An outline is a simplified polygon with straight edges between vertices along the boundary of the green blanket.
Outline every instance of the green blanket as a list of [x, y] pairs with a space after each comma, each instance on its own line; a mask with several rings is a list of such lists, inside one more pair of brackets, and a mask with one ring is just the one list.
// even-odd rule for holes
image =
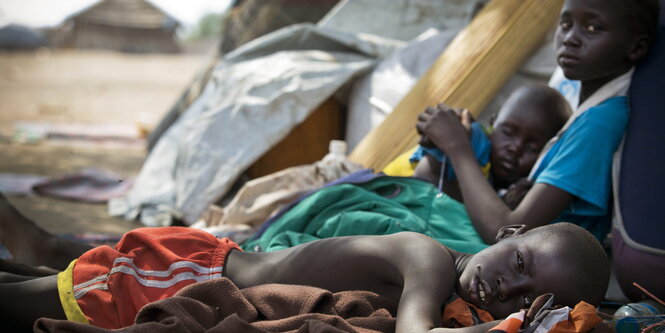
[[411, 178], [382, 176], [361, 184], [341, 184], [323, 188], [296, 205], [278, 219], [257, 239], [246, 242], [242, 247], [248, 251], [272, 251], [290, 247], [317, 239], [339, 236], [356, 235], [382, 235], [405, 231], [422, 233], [457, 251], [475, 253], [488, 246], [482, 240], [473, 227], [463, 205], [446, 195], [438, 195], [438, 190], [429, 183]]

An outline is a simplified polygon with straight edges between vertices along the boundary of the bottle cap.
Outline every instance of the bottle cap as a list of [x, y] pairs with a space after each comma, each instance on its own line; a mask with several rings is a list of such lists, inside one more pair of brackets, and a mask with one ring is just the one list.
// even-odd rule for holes
[[331, 140], [329, 144], [329, 152], [335, 154], [346, 155], [347, 145], [346, 141], [340, 140]]

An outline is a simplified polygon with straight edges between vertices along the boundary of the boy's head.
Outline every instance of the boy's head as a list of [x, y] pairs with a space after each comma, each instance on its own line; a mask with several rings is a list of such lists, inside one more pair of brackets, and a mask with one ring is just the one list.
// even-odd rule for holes
[[654, 38], [657, 27], [659, 9], [658, 0], [566, 0], [561, 11], [559, 24], [556, 32], [555, 45], [557, 56], [557, 61], [567, 78], [597, 85], [599, 87], [629, 70], [634, 64], [646, 55], [651, 42]]
[[489, 137], [492, 144], [492, 148], [490, 156], [493, 176], [499, 186], [513, 183], [519, 179], [527, 176], [547, 141], [563, 126], [570, 115], [570, 109], [564, 98], [555, 90], [543, 85], [533, 85], [520, 88], [511, 94], [500, 110], [496, 119], [493, 123], [493, 129]]
[[596, 305], [602, 300], [609, 281], [609, 261], [602, 247], [592, 234], [577, 225], [563, 222], [544, 226], [522, 233], [523, 227], [515, 229], [496, 244], [473, 256], [460, 276], [456, 288], [459, 296], [477, 306], [488, 311], [496, 318], [502, 318], [522, 308], [528, 308], [535, 298], [546, 293], [553, 293], [555, 303], [572, 307], [581, 301]]

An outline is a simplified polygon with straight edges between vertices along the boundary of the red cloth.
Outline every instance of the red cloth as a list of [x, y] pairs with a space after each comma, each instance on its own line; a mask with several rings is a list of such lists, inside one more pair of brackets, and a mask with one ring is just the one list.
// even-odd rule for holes
[[480, 309], [458, 297], [445, 306], [442, 321], [442, 327], [455, 328], [467, 327], [476, 325], [494, 320], [493, 316], [487, 311]]
[[221, 277], [225, 260], [229, 252], [234, 249], [240, 249], [237, 244], [227, 238], [219, 239], [208, 233], [193, 228], [175, 227], [141, 228], [126, 233], [114, 248], [103, 246], [92, 249], [81, 256], [73, 267], [74, 295], [80, 308], [92, 325], [105, 328], [118, 328], [133, 324], [138, 311], [147, 304], [173, 295], [184, 287], [194, 283]]

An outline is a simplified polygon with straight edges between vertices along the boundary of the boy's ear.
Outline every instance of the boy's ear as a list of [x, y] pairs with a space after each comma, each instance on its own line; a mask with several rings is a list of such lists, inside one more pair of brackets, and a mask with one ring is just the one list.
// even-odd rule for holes
[[635, 63], [645, 57], [648, 52], [651, 40], [647, 35], [639, 35], [636, 39], [632, 49], [629, 53], [628, 56], [632, 63]]
[[496, 237], [495, 238], [495, 242], [498, 242], [504, 239], [508, 238], [522, 234], [526, 231], [526, 225], [522, 224], [517, 224], [513, 225], [510, 225], [502, 227], [498, 232]]

